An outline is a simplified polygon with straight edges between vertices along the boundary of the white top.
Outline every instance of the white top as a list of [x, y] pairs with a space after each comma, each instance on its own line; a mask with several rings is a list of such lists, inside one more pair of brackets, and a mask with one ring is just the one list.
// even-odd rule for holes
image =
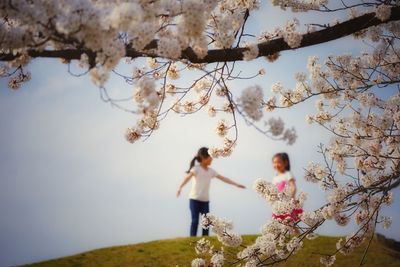
[[207, 170], [200, 166], [201, 165], [196, 165], [189, 171], [194, 174], [193, 178], [192, 185], [189, 195], [189, 198], [192, 199], [202, 201], [209, 201], [209, 190], [211, 179], [218, 175], [218, 173], [213, 169], [209, 167], [208, 166]]
[[282, 174], [278, 174], [277, 176], [273, 177], [272, 182], [275, 186], [276, 185], [283, 181], [287, 182], [292, 179], [294, 179], [294, 178], [291, 172], [290, 171], [286, 171]]

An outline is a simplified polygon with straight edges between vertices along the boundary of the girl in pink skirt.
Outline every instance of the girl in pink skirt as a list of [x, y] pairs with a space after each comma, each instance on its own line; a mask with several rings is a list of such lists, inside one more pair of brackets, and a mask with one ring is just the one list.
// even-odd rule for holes
[[[289, 187], [289, 200], [292, 199], [296, 201], [296, 183], [294, 178], [290, 171], [290, 163], [289, 158], [287, 153], [277, 153], [272, 157], [273, 164], [273, 168], [276, 170], [277, 174], [273, 179], [272, 182], [277, 188], [278, 192], [282, 192], [286, 187]], [[282, 220], [286, 219], [292, 222], [297, 222], [299, 219], [299, 215], [304, 211], [300, 208], [294, 208], [290, 213], [282, 214], [277, 215], [277, 214], [272, 213], [272, 217], [275, 219], [282, 219]]]

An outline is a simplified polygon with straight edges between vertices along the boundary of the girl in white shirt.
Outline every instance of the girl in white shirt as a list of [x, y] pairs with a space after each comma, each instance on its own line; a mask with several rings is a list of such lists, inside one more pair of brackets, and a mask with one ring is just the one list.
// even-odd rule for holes
[[[190, 236], [196, 236], [198, 227], [200, 214], [207, 214], [209, 211], [209, 190], [211, 179], [215, 177], [228, 184], [236, 186], [240, 188], [245, 188], [245, 186], [237, 183], [228, 178], [218, 174], [215, 170], [210, 167], [212, 159], [208, 152], [208, 148], [203, 147], [198, 150], [197, 155], [192, 160], [188, 171], [177, 191], [176, 195], [179, 196], [184, 185], [193, 177], [192, 187], [189, 194], [191, 217], [192, 218], [190, 232]], [[208, 236], [208, 229], [203, 229], [202, 236]], [[195, 165], [196, 160], [200, 165]]]

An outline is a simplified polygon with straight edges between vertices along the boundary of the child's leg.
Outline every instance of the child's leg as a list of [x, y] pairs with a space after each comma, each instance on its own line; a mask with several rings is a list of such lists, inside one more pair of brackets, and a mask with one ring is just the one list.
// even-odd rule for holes
[[[202, 214], [206, 214], [209, 213], [209, 202], [202, 202], [202, 207], [201, 212]], [[209, 229], [202, 229], [202, 235], [204, 236], [208, 236], [209, 234]]]
[[190, 236], [195, 236], [197, 235], [197, 231], [199, 220], [200, 209], [198, 201], [191, 199], [190, 200], [190, 205], [191, 217], [191, 221]]

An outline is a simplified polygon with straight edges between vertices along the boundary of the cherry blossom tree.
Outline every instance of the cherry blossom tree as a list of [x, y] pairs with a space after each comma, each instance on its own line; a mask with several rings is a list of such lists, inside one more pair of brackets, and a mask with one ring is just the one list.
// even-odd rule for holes
[[[341, 227], [353, 219], [359, 228], [356, 232], [339, 241], [332, 253], [321, 257], [321, 263], [327, 266], [333, 265], [337, 253], [349, 254], [363, 242], [369, 243], [359, 265], [363, 264], [377, 224], [389, 227], [392, 219], [381, 214], [382, 207], [393, 202], [393, 189], [400, 185], [400, 36], [400, 3], [396, 0], [345, 1], [311, 0], [270, 0], [274, 6], [294, 12], [348, 14], [347, 20], [339, 21], [328, 21], [324, 24], [308, 24], [305, 31], [300, 29], [302, 25], [298, 19], [293, 19], [272, 31], [266, 31], [256, 37], [245, 32], [249, 17], [264, 3], [256, 0], [65, 0], [55, 1], [33, 0], [1, 0], [0, 5], [1, 21], [0, 30], [0, 75], [8, 80], [9, 87], [14, 91], [30, 80], [29, 63], [40, 58], [57, 58], [70, 67], [76, 61], [83, 73], [71, 75], [89, 75], [100, 91], [103, 100], [132, 114], [136, 119], [136, 125], [128, 128], [125, 135], [129, 143], [148, 138], [159, 126], [163, 119], [171, 113], [186, 115], [205, 109], [211, 117], [222, 116], [216, 127], [217, 134], [223, 138], [222, 146], [209, 149], [212, 156], [229, 156], [238, 140], [237, 117], [242, 117], [249, 125], [270, 138], [293, 144], [297, 136], [294, 128], [286, 128], [282, 119], [272, 117], [263, 121], [264, 115], [278, 109], [287, 109], [304, 102], [315, 101], [316, 113], [308, 115], [306, 121], [320, 125], [332, 135], [331, 143], [319, 146], [321, 162], [310, 162], [305, 171], [305, 179], [320, 185], [327, 195], [327, 202], [317, 210], [303, 213], [298, 222], [276, 219], [266, 223], [254, 244], [244, 247], [237, 255], [229, 257], [220, 249], [215, 250], [205, 238], [195, 245], [200, 257], [192, 261], [192, 266], [221, 266], [226, 262], [248, 266], [266, 266], [285, 260], [301, 248], [304, 238], [313, 239], [318, 236], [313, 232], [328, 220], [334, 220]], [[300, 70], [294, 77], [296, 84], [294, 88], [284, 88], [279, 80], [271, 86], [271, 94], [264, 96], [265, 91], [261, 86], [251, 85], [241, 91], [241, 95], [235, 98], [230, 87], [232, 81], [253, 78], [266, 73], [261, 69], [249, 77], [243, 76], [235, 63], [239, 61], [249, 61], [262, 57], [273, 63], [284, 50], [293, 53], [311, 45], [322, 45], [346, 35], [369, 44], [370, 50], [354, 55], [333, 55], [323, 59], [313, 56], [309, 58], [306, 72]], [[254, 182], [254, 189], [271, 204], [275, 214], [284, 214], [296, 207], [301, 207], [307, 196], [301, 192], [296, 200], [289, 198], [287, 191], [279, 192], [269, 183], [261, 179]], [[208, 213], [202, 220], [203, 227], [210, 227], [224, 246], [241, 247], [241, 237], [233, 232], [233, 224]], [[125, 99], [111, 98], [107, 89], [107, 81], [110, 75], [115, 75], [134, 87], [132, 95]], [[122, 60], [133, 65], [132, 73], [128, 75], [117, 72], [116, 67]], [[194, 77], [189, 84], [183, 85], [177, 80], [189, 74]], [[211, 103], [214, 98], [226, 99], [219, 107]], [[146, 67], [139, 67], [138, 60], [147, 59]], [[134, 105], [132, 109], [122, 106], [123, 101]]]

